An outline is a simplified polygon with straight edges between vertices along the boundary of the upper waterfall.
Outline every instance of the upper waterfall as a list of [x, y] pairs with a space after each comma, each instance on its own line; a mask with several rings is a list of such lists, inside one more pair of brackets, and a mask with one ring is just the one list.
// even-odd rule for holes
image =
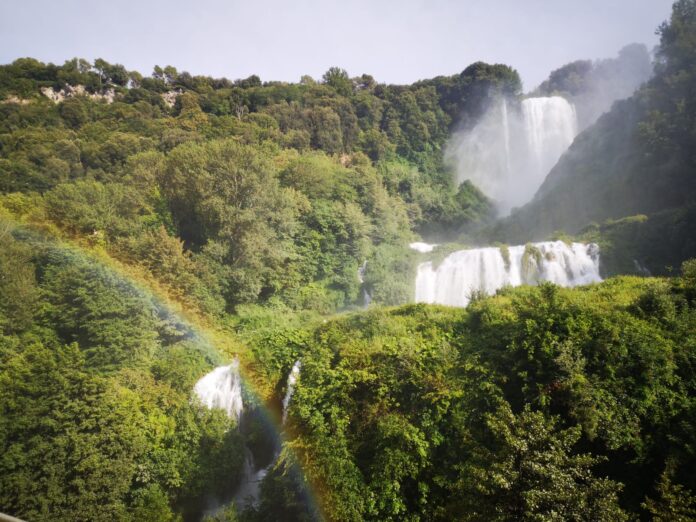
[[507, 285], [536, 284], [542, 281], [548, 281], [564, 286], [573, 286], [601, 281], [599, 270], [599, 247], [594, 244], [573, 243], [569, 245], [561, 241], [553, 241], [520, 246], [498, 248], [490, 247], [458, 251], [449, 255], [436, 267], [430, 262], [421, 263], [417, 271], [415, 300], [419, 302], [444, 304], [454, 306], [467, 306], [472, 292], [481, 291], [490, 294]]
[[546, 175], [571, 144], [577, 132], [577, 119], [575, 108], [564, 98], [559, 96], [547, 97], [527, 98], [521, 102], [526, 142], [528, 147], [529, 159], [532, 167], [531, 172], [537, 179], [530, 179], [535, 185], [534, 192], [543, 181]]
[[514, 207], [530, 201], [548, 173], [571, 144], [578, 131], [577, 115], [574, 106], [562, 96], [526, 98], [514, 106], [504, 98], [493, 104], [473, 128], [458, 132], [451, 139], [446, 152], [447, 158], [456, 165], [458, 181], [470, 180], [488, 196], [496, 202], [501, 213], [506, 214]]
[[225, 410], [228, 416], [238, 421], [240, 418], [243, 410], [242, 389], [241, 377], [239, 371], [239, 362], [237, 358], [230, 365], [218, 367], [201, 378], [194, 386], [194, 391], [204, 405], [209, 408], [219, 408]]

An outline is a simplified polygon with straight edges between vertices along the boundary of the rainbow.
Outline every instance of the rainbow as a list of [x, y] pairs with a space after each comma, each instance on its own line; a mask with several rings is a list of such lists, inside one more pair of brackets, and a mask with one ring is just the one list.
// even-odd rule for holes
[[[275, 460], [275, 465], [284, 465], [295, 477], [302, 486], [302, 498], [308, 510], [318, 520], [325, 519], [315, 488], [301, 469], [300, 460], [292, 448], [292, 444], [282, 426], [281, 412], [273, 403], [280, 403], [279, 398], [273, 397], [274, 383], [264, 383], [258, 375], [253, 372], [253, 357], [250, 350], [234, 337], [234, 333], [218, 325], [198, 311], [189, 308], [168, 296], [166, 290], [155, 280], [144, 276], [143, 272], [110, 256], [103, 247], [96, 247], [85, 242], [85, 238], [67, 238], [51, 225], [38, 226], [18, 222], [2, 211], [0, 215], [0, 231], [13, 235], [16, 240], [37, 247], [49, 248], [55, 252], [108, 269], [109, 274], [117, 278], [119, 289], [130, 294], [135, 292], [153, 304], [159, 316], [175, 328], [203, 354], [211, 369], [238, 359], [242, 386], [264, 428], [278, 440], [282, 448]], [[0, 520], [20, 520], [0, 513]], [[196, 399], [192, 389], [192, 401]]]

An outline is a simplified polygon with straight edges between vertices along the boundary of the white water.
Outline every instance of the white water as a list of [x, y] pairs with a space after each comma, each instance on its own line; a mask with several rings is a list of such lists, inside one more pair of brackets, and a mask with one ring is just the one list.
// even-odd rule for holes
[[432, 251], [438, 244], [430, 244], [422, 242], [413, 242], [409, 244], [410, 248], [417, 251], [421, 253], [428, 253]]
[[[263, 480], [277, 460], [279, 451], [277, 448], [269, 464], [261, 468], [257, 468], [252, 453], [247, 449], [245, 453], [245, 457], [243, 473], [243, 478], [239, 487], [235, 493], [233, 499], [236, 505], [241, 506], [255, 506], [259, 503], [260, 485]], [[301, 365], [301, 360], [295, 362], [288, 375], [285, 395], [282, 404], [282, 424], [285, 424], [287, 418], [288, 408], [300, 373]]]
[[472, 292], [481, 291], [491, 295], [504, 286], [518, 286], [522, 284], [536, 284], [542, 281], [548, 281], [563, 286], [574, 286], [601, 281], [599, 270], [599, 248], [594, 244], [573, 243], [569, 246], [562, 241], [534, 243], [541, 254], [540, 264], [531, 255], [523, 264], [525, 246], [509, 246], [509, 263], [507, 263], [500, 249], [495, 247], [480, 248], [455, 252], [446, 257], [439, 266], [434, 267], [432, 262], [421, 263], [417, 269], [415, 302], [434, 303], [463, 307], [468, 304]]
[[[365, 282], [365, 275], [367, 268], [367, 261], [366, 259], [360, 267], [359, 267], [357, 272], [358, 280], [363, 286]], [[363, 307], [366, 308], [370, 305], [372, 299], [370, 294], [365, 286], [362, 287], [362, 293]]]
[[367, 266], [367, 260], [365, 260], [361, 266], [358, 269], [357, 274], [358, 280], [362, 285], [364, 282], [364, 277], [366, 272]]
[[284, 425], [286, 421], [288, 412], [288, 408], [294, 392], [295, 386], [300, 374], [301, 366], [301, 361], [297, 360], [294, 364], [287, 378], [286, 393], [282, 403], [282, 424]]
[[446, 156], [456, 165], [458, 181], [470, 180], [488, 196], [495, 200], [501, 213], [506, 214], [514, 207], [522, 205], [530, 201], [548, 173], [571, 144], [578, 131], [577, 116], [574, 106], [562, 96], [526, 98], [517, 107], [511, 107], [504, 98], [490, 108], [474, 128], [455, 134], [448, 145]]
[[521, 105], [526, 136], [533, 166], [533, 173], [538, 176], [537, 180], [539, 185], [548, 173], [572, 142], [577, 132], [577, 117], [574, 107], [566, 99], [559, 96], [524, 99]]
[[209, 408], [219, 408], [225, 410], [228, 416], [239, 422], [243, 409], [241, 377], [239, 371], [239, 362], [236, 358], [229, 366], [218, 367], [200, 379], [194, 386], [194, 391], [204, 405]]
[[257, 506], [260, 492], [260, 484], [269, 471], [275, 460], [275, 456], [272, 463], [267, 466], [257, 469], [252, 453], [248, 448], [245, 452], [245, 457], [243, 471], [243, 477], [239, 487], [234, 493], [233, 500], [236, 505], [241, 507], [252, 506]]

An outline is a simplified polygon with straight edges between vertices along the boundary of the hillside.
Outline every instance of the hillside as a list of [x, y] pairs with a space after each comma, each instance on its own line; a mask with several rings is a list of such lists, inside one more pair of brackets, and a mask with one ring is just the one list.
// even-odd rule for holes
[[[696, 521], [696, 87], [696, 0], [678, 0], [662, 34], [653, 78], [575, 137], [596, 114], [595, 94], [612, 85], [611, 97], [622, 96], [650, 71], [647, 49], [630, 45], [614, 60], [569, 63], [540, 87], [541, 100], [522, 94], [520, 77], [512, 66], [475, 62], [456, 74], [394, 86], [332, 66], [319, 80], [304, 75], [297, 83], [195, 76], [167, 65], [146, 75], [106, 61], [75, 58], [59, 65], [23, 57], [0, 67], [0, 512], [33, 522], [495, 521]], [[447, 164], [447, 143], [494, 117], [497, 130], [459, 151], [485, 151], [512, 176], [522, 169], [510, 160], [507, 119], [529, 113], [537, 127], [510, 127], [533, 137], [536, 128], [552, 138], [561, 118], [571, 131], [552, 163], [572, 141], [531, 202], [497, 221], [497, 202]]]

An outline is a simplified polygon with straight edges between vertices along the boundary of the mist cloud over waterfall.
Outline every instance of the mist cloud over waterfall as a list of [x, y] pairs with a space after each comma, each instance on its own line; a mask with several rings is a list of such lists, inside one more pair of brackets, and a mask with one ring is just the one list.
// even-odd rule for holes
[[573, 103], [577, 111], [579, 129], [583, 130], [592, 124], [618, 100], [630, 97], [636, 89], [652, 76], [653, 68], [649, 51], [644, 44], [630, 44], [620, 50], [617, 57], [600, 60], [578, 60], [567, 64], [551, 72], [548, 78], [532, 94], [541, 96], [562, 95]]
[[522, 205], [531, 199], [549, 171], [572, 142], [578, 129], [575, 107], [562, 96], [526, 98], [520, 102], [503, 98], [494, 101], [478, 123], [471, 129], [462, 130], [453, 136], [446, 151], [446, 157], [455, 166], [458, 184], [469, 179], [489, 197], [494, 200], [500, 212], [505, 215], [514, 207]]
[[549, 172], [570, 145], [578, 133], [594, 123], [617, 100], [631, 96], [635, 90], [652, 75], [652, 65], [647, 48], [640, 44], [632, 44], [622, 48], [617, 57], [603, 60], [579, 60], [552, 71], [549, 77], [530, 96], [522, 100], [512, 97], [492, 96], [483, 114], [473, 126], [469, 125], [452, 135], [446, 149], [446, 158], [455, 169], [457, 183], [469, 180], [494, 201], [500, 214], [505, 215], [514, 207], [523, 205], [531, 200]]

